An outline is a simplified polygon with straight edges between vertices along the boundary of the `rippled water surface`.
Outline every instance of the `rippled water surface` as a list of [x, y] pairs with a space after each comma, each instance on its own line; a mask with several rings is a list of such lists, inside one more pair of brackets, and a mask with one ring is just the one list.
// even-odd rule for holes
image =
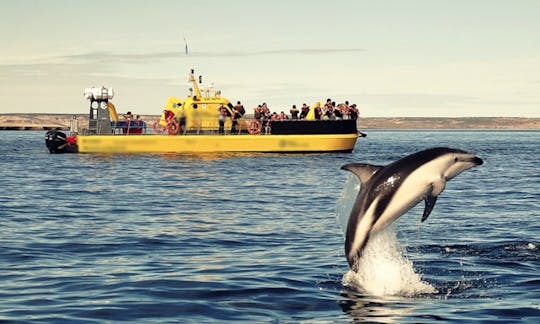
[[[274, 154], [175, 155], [49, 155], [40, 132], [0, 132], [0, 142], [0, 321], [58, 322], [63, 321], [91, 322], [116, 321], [163, 322], [299, 322], [346, 323], [356, 321], [405, 322], [429, 322], [439, 319], [455, 321], [540, 322], [540, 163], [540, 132], [372, 131], [358, 142], [353, 154], [278, 155]], [[338, 168], [349, 162], [386, 164], [415, 151], [435, 146], [449, 146], [473, 152], [483, 158], [486, 164], [467, 171], [450, 181], [426, 223], [420, 223], [422, 203], [400, 218], [393, 228], [401, 253], [421, 279], [437, 291], [431, 293], [379, 295], [356, 289], [343, 282], [349, 269], [343, 252], [343, 234], [336, 218], [336, 206], [349, 175]], [[373, 269], [384, 274], [388, 269]]]

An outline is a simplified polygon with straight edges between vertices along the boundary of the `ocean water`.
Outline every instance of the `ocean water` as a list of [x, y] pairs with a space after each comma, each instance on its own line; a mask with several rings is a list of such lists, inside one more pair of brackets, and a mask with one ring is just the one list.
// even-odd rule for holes
[[[42, 132], [1, 131], [0, 142], [0, 322], [68, 322], [97, 323], [117, 321], [203, 323], [207, 322], [344, 323], [356, 322], [415, 323], [442, 320], [457, 322], [540, 322], [540, 132], [497, 131], [367, 131], [368, 137], [359, 140], [353, 153], [343, 154], [100, 155], [50, 155], [45, 147]], [[415, 151], [436, 146], [447, 146], [467, 150], [482, 157], [486, 164], [466, 171], [448, 183], [428, 220], [421, 224], [422, 204], [412, 209], [370, 243], [369, 248], [385, 258], [370, 258], [360, 276], [349, 272], [343, 249], [344, 240], [339, 218], [355, 195], [355, 181], [339, 166], [352, 162], [386, 164]]]

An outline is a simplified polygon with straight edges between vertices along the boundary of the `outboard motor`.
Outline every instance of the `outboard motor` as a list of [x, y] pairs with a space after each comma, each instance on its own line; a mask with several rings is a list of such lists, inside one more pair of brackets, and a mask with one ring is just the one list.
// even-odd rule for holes
[[56, 153], [69, 153], [76, 152], [76, 147], [69, 142], [73, 141], [67, 137], [65, 133], [57, 130], [49, 130], [45, 135], [45, 142], [46, 146], [51, 154]]

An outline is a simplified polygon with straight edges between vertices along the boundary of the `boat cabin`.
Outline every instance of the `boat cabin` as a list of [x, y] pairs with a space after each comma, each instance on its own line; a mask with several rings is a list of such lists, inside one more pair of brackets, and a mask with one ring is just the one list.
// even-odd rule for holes
[[90, 135], [94, 134], [105, 135], [115, 134], [134, 135], [138, 135], [146, 133], [147, 125], [138, 115], [134, 117], [130, 111], [123, 115], [123, 119], [120, 120], [114, 104], [110, 101], [114, 95], [114, 90], [111, 88], [102, 87], [85, 88], [84, 95], [90, 102], [89, 121], [88, 128], [83, 128], [80, 132], [84, 135]]
[[[152, 125], [155, 133], [167, 133], [171, 135], [178, 134], [199, 133], [213, 133], [218, 131], [220, 127], [219, 114], [221, 108], [229, 118], [224, 118], [222, 127], [226, 129], [231, 129], [232, 121], [230, 117], [234, 115], [234, 107], [229, 100], [221, 96], [221, 91], [213, 89], [213, 87], [200, 88], [198, 84], [202, 84], [202, 77], [195, 78], [193, 68], [189, 76], [189, 81], [193, 85], [190, 89], [190, 93], [186, 98], [170, 97], [169, 98], [159, 120]], [[247, 122], [242, 118], [237, 119], [239, 131], [247, 129]]]

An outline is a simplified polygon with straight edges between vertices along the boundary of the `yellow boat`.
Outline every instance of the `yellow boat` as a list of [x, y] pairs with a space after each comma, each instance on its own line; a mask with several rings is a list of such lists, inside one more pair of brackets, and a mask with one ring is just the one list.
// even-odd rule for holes
[[356, 119], [340, 120], [320, 120], [315, 118], [315, 109], [310, 109], [309, 113], [301, 120], [267, 120], [266, 117], [248, 118], [239, 102], [235, 106], [218, 91], [208, 88], [201, 89], [202, 77], [196, 78], [193, 69], [188, 77], [192, 87], [189, 95], [185, 98], [169, 97], [160, 119], [152, 123], [151, 131], [144, 121], [133, 117], [130, 112], [124, 116], [124, 120], [120, 120], [115, 107], [110, 100], [115, 95], [111, 88], [85, 88], [85, 97], [90, 101], [89, 126], [79, 130], [78, 125], [72, 125], [69, 134], [56, 130], [48, 131], [44, 138], [50, 153], [153, 153], [228, 152], [352, 152], [359, 135]]

